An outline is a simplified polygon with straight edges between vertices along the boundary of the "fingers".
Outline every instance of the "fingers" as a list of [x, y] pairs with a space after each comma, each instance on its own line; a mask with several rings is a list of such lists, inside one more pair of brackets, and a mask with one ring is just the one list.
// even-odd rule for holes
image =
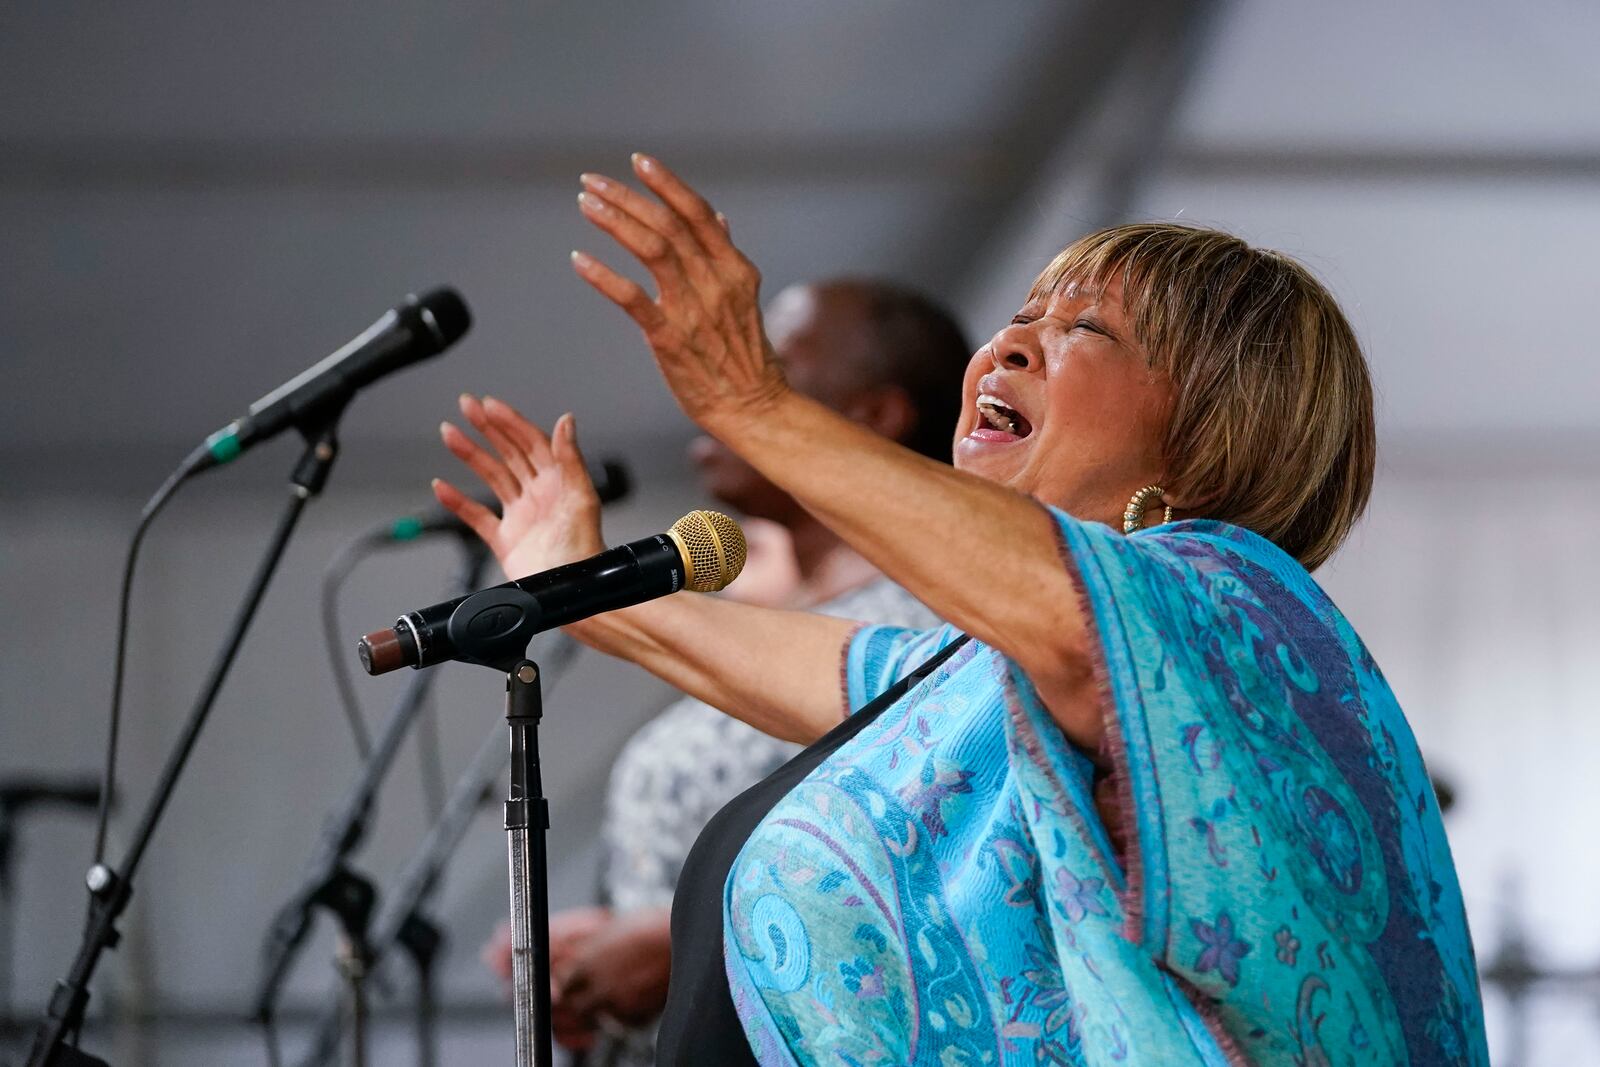
[[502, 462], [487, 452], [465, 433], [449, 422], [441, 422], [440, 427], [440, 436], [447, 449], [470, 468], [490, 489], [504, 503], [517, 498], [519, 487], [516, 479]]
[[[654, 269], [650, 255], [659, 255], [663, 268], [676, 270], [698, 284], [711, 276], [709, 250], [700, 242], [687, 220], [663, 202], [638, 192], [625, 183], [593, 173], [585, 173], [579, 177], [586, 191], [578, 198], [586, 216], [615, 237]], [[672, 285], [682, 284], [676, 276], [665, 279]], [[619, 227], [622, 232], [613, 232], [612, 226]], [[639, 244], [630, 243], [629, 237], [635, 238]]]
[[499, 454], [502, 461], [519, 485], [532, 482], [537, 473], [525, 449], [489, 417], [481, 401], [469, 394], [464, 393], [459, 397], [458, 405], [462, 414], [491, 444]]
[[603, 1006], [603, 999], [590, 971], [580, 964], [569, 972], [558, 984], [555, 996], [564, 1012], [581, 1019], [592, 1019]]
[[551, 447], [554, 462], [562, 474], [564, 485], [584, 487], [598, 507], [598, 496], [576, 437], [575, 416], [569, 412], [562, 415], [553, 428]]
[[[639, 193], [625, 183], [599, 174], [587, 172], [579, 176], [585, 192], [624, 213], [663, 237], [676, 235], [691, 236], [685, 221], [664, 204]], [[584, 200], [580, 193], [580, 204]]]
[[490, 509], [465, 494], [448, 482], [441, 479], [434, 479], [431, 484], [435, 497], [439, 503], [458, 517], [487, 545], [493, 547], [498, 533], [500, 518]]
[[536, 471], [540, 471], [551, 465], [553, 460], [550, 441], [539, 427], [524, 417], [511, 405], [494, 397], [485, 396], [482, 401], [483, 409], [490, 422], [523, 448], [529, 456]]
[[[662, 300], [669, 302], [680, 299], [690, 286], [686, 274], [706, 275], [705, 252], [681, 225], [667, 224], [661, 233], [626, 210], [588, 191], [583, 191], [578, 198], [580, 209], [587, 220], [611, 236], [619, 245], [639, 259], [656, 281]], [[648, 203], [641, 197], [632, 193], [635, 203]]]
[[636, 174], [658, 197], [680, 217], [703, 248], [714, 255], [733, 250], [724, 226], [718, 222], [717, 213], [705, 199], [658, 161], [641, 153], [634, 153], [631, 159]]
[[572, 251], [571, 258], [574, 268], [581, 278], [628, 314], [644, 332], [647, 338], [656, 338], [665, 325], [665, 318], [660, 309], [645, 291], [636, 283], [582, 252]]
[[597, 1035], [594, 1020], [580, 1017], [566, 1011], [558, 1004], [552, 1004], [551, 1020], [552, 1034], [555, 1041], [568, 1050], [575, 1052], [582, 1052], [594, 1047]]

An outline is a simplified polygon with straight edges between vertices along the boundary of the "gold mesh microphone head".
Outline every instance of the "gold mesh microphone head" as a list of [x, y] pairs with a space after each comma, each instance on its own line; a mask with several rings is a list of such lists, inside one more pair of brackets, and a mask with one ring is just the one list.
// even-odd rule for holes
[[741, 572], [746, 560], [746, 542], [741, 529], [735, 520], [721, 513], [705, 510], [698, 510], [689, 513], [675, 522], [666, 534], [677, 546], [687, 569], [685, 588], [699, 592], [716, 592], [728, 586]]

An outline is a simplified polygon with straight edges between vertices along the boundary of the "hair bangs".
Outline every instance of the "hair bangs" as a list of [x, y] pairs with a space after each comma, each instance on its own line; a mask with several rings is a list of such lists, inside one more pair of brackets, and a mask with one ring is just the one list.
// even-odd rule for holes
[[1184, 338], [1192, 336], [1203, 303], [1194, 299], [1213, 286], [1214, 279], [1203, 277], [1226, 265], [1218, 260], [1241, 259], [1250, 251], [1242, 241], [1220, 232], [1173, 224], [1154, 223], [1123, 226], [1091, 233], [1064, 249], [1036, 278], [1028, 300], [1045, 302], [1068, 294], [1100, 296], [1114, 282], [1119, 283], [1124, 314], [1138, 344], [1145, 349], [1153, 366], [1170, 373], [1176, 372]]
[[1057, 255], [1033, 283], [1028, 302], [1045, 304], [1059, 297], [1098, 297], [1117, 282], [1125, 321], [1153, 367], [1170, 377], [1174, 409], [1164, 445], [1166, 489], [1194, 512], [1257, 531], [1313, 569], [1335, 550], [1364, 509], [1370, 490], [1376, 453], [1371, 383], [1358, 341], [1330, 293], [1294, 260], [1220, 231], [1176, 223], [1152, 222], [1115, 227], [1082, 237]]

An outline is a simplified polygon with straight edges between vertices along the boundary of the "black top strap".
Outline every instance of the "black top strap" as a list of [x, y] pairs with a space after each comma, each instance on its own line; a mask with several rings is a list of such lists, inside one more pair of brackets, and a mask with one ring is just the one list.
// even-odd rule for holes
[[715, 1063], [735, 1067], [757, 1067], [732, 1001], [724, 964], [722, 896], [733, 862], [755, 828], [778, 802], [823, 762], [946, 661], [970, 639], [962, 634], [776, 771], [729, 802], [705, 827], [686, 859], [675, 892], [671, 918], [672, 960], [668, 999], [658, 1033], [657, 1067], [684, 1067]]

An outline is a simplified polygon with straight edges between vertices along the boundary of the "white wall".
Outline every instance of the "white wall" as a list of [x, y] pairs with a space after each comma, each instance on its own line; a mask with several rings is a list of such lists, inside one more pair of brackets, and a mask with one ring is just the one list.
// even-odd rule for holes
[[[1542, 965], [1588, 969], [1600, 955], [1600, 913], [1592, 906], [1599, 869], [1591, 844], [1600, 838], [1600, 782], [1592, 768], [1600, 741], [1600, 702], [1593, 685], [1600, 663], [1600, 561], [1594, 529], [1600, 519], [1600, 469], [1581, 474], [1531, 469], [1524, 475], [1393, 474], [1382, 480], [1368, 518], [1319, 577], [1362, 634], [1407, 711], [1431, 771], [1454, 784], [1458, 800], [1446, 823], [1464, 892], [1480, 967], [1493, 962], [1512, 916], [1523, 928]], [[1600, 1023], [1580, 987], [1538, 995], [1527, 1064], [1600, 1063]], [[1504, 999], [1496, 989], [1485, 989], [1495, 1063], [1510, 1062]]]

